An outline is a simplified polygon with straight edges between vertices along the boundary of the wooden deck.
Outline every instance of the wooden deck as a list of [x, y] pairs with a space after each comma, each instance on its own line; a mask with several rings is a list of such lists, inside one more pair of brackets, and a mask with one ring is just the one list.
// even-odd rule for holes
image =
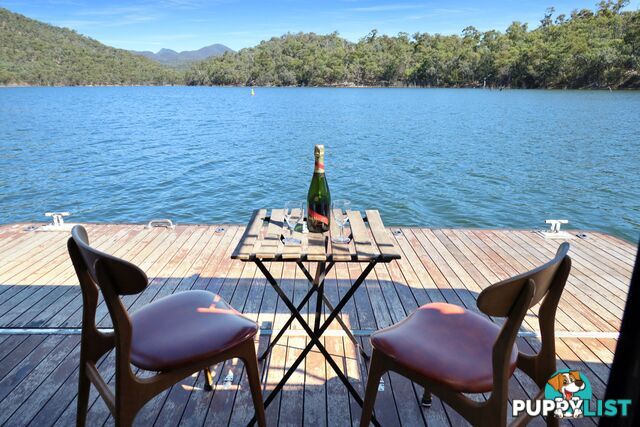
[[[66, 233], [24, 231], [29, 224], [0, 225], [0, 425], [71, 425], [74, 421], [81, 310], [81, 298], [74, 271], [66, 253]], [[418, 306], [431, 301], [446, 301], [474, 309], [477, 294], [491, 283], [529, 269], [550, 258], [560, 242], [546, 239], [530, 231], [405, 228], [391, 228], [403, 259], [386, 264], [379, 264], [342, 314], [367, 349], [369, 332], [401, 320]], [[147, 272], [152, 284], [141, 295], [124, 298], [127, 306], [133, 311], [162, 296], [189, 289], [207, 289], [219, 294], [261, 325], [260, 348], [264, 348], [272, 335], [287, 320], [288, 312], [253, 264], [229, 259], [244, 229], [235, 225], [178, 226], [174, 229], [145, 229], [142, 225], [87, 224], [93, 246], [133, 262]], [[582, 371], [590, 380], [596, 397], [603, 397], [635, 257], [635, 246], [601, 233], [587, 232], [588, 238], [570, 240], [573, 268], [557, 315], [557, 351], [559, 368], [568, 367]], [[215, 367], [216, 390], [204, 392], [202, 376], [189, 377], [149, 403], [135, 420], [138, 425], [244, 425], [253, 412], [241, 363], [229, 362]], [[267, 410], [269, 425], [356, 425], [360, 410], [318, 352], [312, 352], [280, 396]], [[428, 412], [417, 405], [422, 390], [396, 374], [384, 378], [385, 390], [379, 394], [375, 411], [383, 425], [461, 425], [460, 416], [437, 400]], [[273, 387], [307, 342], [298, 328], [284, 337], [261, 369], [266, 391]], [[366, 367], [359, 364], [352, 346], [335, 323], [324, 342], [340, 361], [356, 387], [361, 390]], [[307, 281], [293, 264], [273, 263], [268, 267], [296, 302], [307, 291]], [[325, 285], [328, 296], [335, 303], [361, 271], [360, 264], [336, 264]], [[538, 347], [536, 315], [532, 311], [526, 318], [518, 344], [522, 350], [533, 350]], [[93, 393], [89, 415], [89, 425], [113, 424], [106, 407]], [[527, 398], [533, 389], [531, 381], [517, 372], [511, 381], [511, 398]], [[98, 308], [99, 326], [109, 328], [111, 323], [103, 303]], [[114, 374], [110, 353], [100, 365], [107, 378]], [[594, 425], [594, 420], [586, 419], [573, 422], [579, 425]], [[232, 384], [223, 382], [230, 372], [234, 374]]]

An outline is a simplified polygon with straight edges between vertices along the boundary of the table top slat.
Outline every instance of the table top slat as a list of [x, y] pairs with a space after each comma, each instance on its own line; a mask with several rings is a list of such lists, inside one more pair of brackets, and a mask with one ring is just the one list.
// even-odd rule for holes
[[277, 257], [281, 251], [282, 243], [280, 238], [281, 232], [281, 227], [283, 214], [282, 210], [273, 209], [269, 217], [269, 221], [265, 223], [266, 227], [261, 227], [263, 228], [261, 236], [255, 242], [250, 257], [253, 258], [264, 259]]
[[285, 228], [284, 217], [284, 209], [272, 209], [266, 235], [264, 239], [269, 240], [280, 241], [283, 234]]
[[359, 211], [349, 211], [348, 215], [356, 251], [357, 260], [363, 261], [378, 257], [380, 254], [377, 248], [371, 239], [364, 221]]
[[325, 240], [326, 242], [326, 237], [325, 233], [307, 233], [308, 245], [307, 257], [309, 261], [325, 261], [327, 258]]
[[[264, 243], [264, 238], [262, 238], [266, 235], [268, 226], [269, 224], [268, 220], [264, 220], [258, 232], [258, 238], [255, 240], [249, 257], [251, 258], [255, 257], [255, 254], [261, 251], [262, 244]], [[265, 215], [268, 217], [268, 214]]]
[[366, 210], [365, 212], [370, 228], [372, 234], [381, 253], [385, 258], [394, 259], [399, 259], [400, 255], [388, 230], [384, 226], [378, 210]]
[[298, 231], [295, 231], [292, 235], [292, 237], [300, 240], [304, 243], [300, 245], [282, 245], [282, 258], [288, 260], [298, 260], [302, 256], [303, 246], [306, 239], [305, 235]]
[[344, 228], [344, 235], [352, 237], [349, 243], [334, 243], [331, 238], [340, 235], [340, 230], [335, 221], [331, 221], [330, 230], [324, 233], [316, 233], [296, 231], [291, 235], [303, 243], [299, 245], [284, 244], [282, 238], [289, 236], [290, 232], [284, 220], [284, 209], [263, 209], [255, 211], [241, 239], [231, 257], [235, 259], [268, 261], [355, 262], [379, 261], [388, 262], [401, 257], [392, 235], [385, 229], [378, 210], [354, 211], [347, 211], [348, 221]]
[[249, 259], [251, 255], [254, 245], [260, 234], [260, 230], [267, 212], [266, 209], [253, 210], [254, 211], [252, 216], [238, 245], [232, 254], [232, 258]]
[[258, 240], [255, 244], [251, 254], [251, 258], [265, 259], [269, 259], [276, 258], [282, 253], [282, 249], [283, 245], [282, 242], [272, 242], [264, 240]]

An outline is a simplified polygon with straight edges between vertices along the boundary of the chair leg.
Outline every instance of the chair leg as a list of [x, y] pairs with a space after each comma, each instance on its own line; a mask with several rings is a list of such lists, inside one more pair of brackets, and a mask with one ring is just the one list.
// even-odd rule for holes
[[122, 410], [121, 409], [120, 413], [116, 414], [115, 419], [115, 427], [131, 427], [134, 421], [138, 411]]
[[262, 392], [262, 388], [258, 366], [258, 362], [255, 347], [253, 340], [250, 340], [246, 346], [245, 355], [243, 359], [244, 361], [253, 402], [257, 421], [259, 427], [266, 427], [266, 420]]
[[204, 390], [207, 391], [212, 391], [213, 389], [213, 380], [211, 372], [210, 367], [205, 367], [203, 370], [205, 381]]
[[90, 381], [86, 374], [86, 371], [84, 367], [84, 361], [82, 361], [79, 371], [79, 381], [78, 385], [77, 406], [76, 427], [84, 427], [86, 422], [86, 418], [88, 409], [88, 403], [90, 391]]
[[426, 408], [430, 408], [432, 405], [432, 393], [426, 388], [425, 387], [421, 401], [421, 406], [425, 407]]
[[551, 414], [546, 417], [546, 423], [548, 427], [557, 427], [561, 424], [559, 424], [559, 419], [553, 414]]
[[370, 423], [381, 377], [387, 370], [380, 356], [374, 348], [371, 355], [371, 357], [366, 388], [360, 423], [360, 427], [368, 427]]

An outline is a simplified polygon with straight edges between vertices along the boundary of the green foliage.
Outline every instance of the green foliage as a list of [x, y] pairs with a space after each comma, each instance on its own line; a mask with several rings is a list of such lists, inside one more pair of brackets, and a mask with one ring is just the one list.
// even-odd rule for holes
[[587, 9], [573, 11], [569, 17], [562, 15], [554, 16], [554, 8], [547, 9], [538, 27], [532, 30], [525, 24], [514, 22], [503, 32], [493, 30], [482, 32], [469, 25], [459, 36], [423, 33], [409, 34], [401, 33], [396, 36], [379, 35], [375, 29], [356, 43], [349, 42], [335, 33], [324, 35], [309, 33], [288, 34], [262, 42], [257, 46], [196, 63], [183, 74], [130, 52], [108, 47], [68, 29], [53, 27], [0, 8], [0, 84], [80, 85], [93, 84], [165, 84], [186, 82], [191, 85], [337, 86], [480, 86], [536, 88], [633, 87], [640, 88], [640, 11], [623, 11], [629, 0], [602, 0], [594, 11]]
[[177, 82], [179, 76], [175, 71], [169, 70], [159, 64], [126, 51], [109, 47], [89, 38], [82, 36], [71, 30], [56, 27], [36, 21], [0, 8], [0, 84], [74, 85], [164, 84]]
[[554, 8], [547, 9], [538, 28], [530, 30], [525, 23], [513, 22], [504, 33], [494, 30], [482, 32], [473, 27], [466, 27], [460, 36], [420, 33], [410, 36], [403, 33], [393, 37], [379, 34], [375, 29], [355, 44], [345, 40], [335, 33], [328, 35], [309, 33], [287, 34], [261, 43], [257, 46], [195, 64], [186, 74], [186, 83], [193, 85], [267, 85], [280, 86], [371, 85], [470, 86], [496, 86], [531, 88], [640, 87], [640, 11], [623, 11], [629, 0], [609, 0], [598, 3], [596, 12], [586, 9], [574, 11], [569, 18], [561, 14], [554, 18]]

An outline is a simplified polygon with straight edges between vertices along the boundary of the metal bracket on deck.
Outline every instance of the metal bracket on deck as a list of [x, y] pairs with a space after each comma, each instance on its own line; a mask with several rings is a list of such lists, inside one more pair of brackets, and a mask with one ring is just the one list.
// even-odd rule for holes
[[64, 225], [64, 217], [68, 216], [71, 214], [68, 212], [58, 212], [60, 213], [52, 212], [46, 212], [45, 216], [54, 218], [53, 219], [53, 223], [51, 225], [60, 227]]
[[153, 228], [162, 227], [166, 228], [173, 229], [176, 227], [170, 219], [153, 219], [148, 222], [148, 223], [145, 228]]
[[550, 224], [550, 228], [549, 232], [553, 233], [557, 233], [561, 232], [561, 225], [564, 224], [568, 224], [569, 220], [553, 220], [549, 219], [545, 221], [546, 224]]
[[549, 219], [544, 222], [550, 225], [550, 229], [546, 231], [540, 231], [540, 233], [543, 237], [551, 239], [571, 239], [575, 237], [571, 234], [565, 231], [561, 231], [561, 225], [570, 223], [568, 220], [559, 220]]
[[52, 217], [52, 223], [39, 227], [34, 231], [70, 231], [73, 226], [72, 224], [65, 224], [64, 217], [72, 215], [68, 212], [49, 212], [45, 213], [46, 217]]
[[234, 375], [232, 371], [229, 371], [229, 372], [225, 377], [223, 381], [223, 389], [230, 389], [233, 383], [234, 379]]

